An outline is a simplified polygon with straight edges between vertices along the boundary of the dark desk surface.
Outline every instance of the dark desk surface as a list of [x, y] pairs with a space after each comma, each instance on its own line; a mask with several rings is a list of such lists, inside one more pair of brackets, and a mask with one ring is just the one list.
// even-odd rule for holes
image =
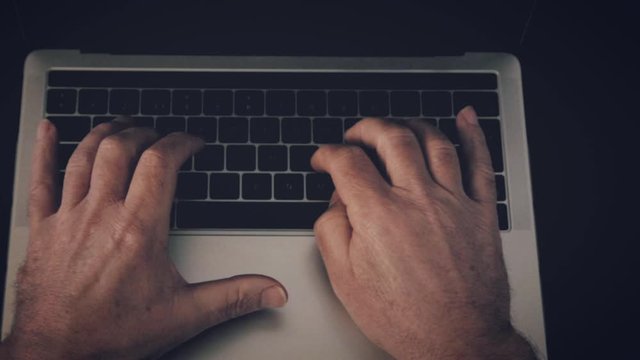
[[29, 51], [39, 48], [107, 48], [136, 53], [148, 49], [160, 52], [296, 55], [429, 55], [437, 43], [442, 49], [461, 45], [466, 51], [506, 51], [516, 54], [522, 62], [527, 123], [549, 352], [551, 359], [604, 358], [627, 358], [637, 351], [631, 329], [637, 329], [638, 305], [637, 257], [640, 239], [638, 230], [634, 228], [637, 179], [622, 168], [637, 167], [639, 151], [633, 149], [639, 120], [631, 115], [638, 102], [638, 56], [631, 51], [638, 46], [639, 32], [630, 6], [608, 1], [605, 8], [583, 3], [561, 5], [539, 0], [524, 37], [523, 33], [534, 1], [490, 1], [486, 2], [458, 1], [443, 5], [396, 1], [371, 3], [367, 6], [328, 1], [260, 2], [252, 7], [245, 1], [183, 1], [180, 6], [160, 5], [168, 2], [116, 1], [104, 2], [11, 0], [1, 6], [3, 46], [0, 106], [4, 127], [0, 135], [0, 229], [4, 254], [10, 207], [21, 84], [22, 61]]

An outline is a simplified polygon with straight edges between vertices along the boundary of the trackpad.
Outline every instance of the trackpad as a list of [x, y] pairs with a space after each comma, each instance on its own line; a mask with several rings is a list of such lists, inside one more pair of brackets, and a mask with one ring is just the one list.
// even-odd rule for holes
[[263, 274], [277, 279], [287, 288], [289, 300], [286, 306], [280, 309], [260, 311], [225, 323], [206, 331], [177, 349], [166, 355], [165, 359], [273, 359], [303, 358], [309, 359], [388, 359], [389, 357], [369, 342], [357, 328], [333, 293], [322, 262], [312, 236], [203, 236], [182, 235], [171, 237], [169, 246], [170, 254], [180, 272], [188, 282], [200, 282], [242, 274]]

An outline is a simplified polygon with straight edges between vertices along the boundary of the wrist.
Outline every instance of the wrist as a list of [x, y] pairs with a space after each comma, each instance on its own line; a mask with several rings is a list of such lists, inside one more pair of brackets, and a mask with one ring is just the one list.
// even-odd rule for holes
[[512, 327], [510, 325], [509, 328], [497, 333], [492, 334], [480, 339], [474, 344], [469, 343], [469, 346], [457, 356], [453, 356], [452, 359], [504, 360], [536, 360], [537, 358], [533, 349], [527, 340]]
[[499, 333], [488, 334], [481, 336], [477, 336], [457, 337], [456, 340], [443, 341], [436, 344], [431, 343], [428, 346], [412, 352], [405, 352], [397, 358], [408, 359], [417, 359], [432, 358], [452, 360], [536, 360], [538, 359], [533, 349], [526, 339], [510, 326]]
[[13, 332], [0, 345], [0, 359], [19, 360], [27, 360], [36, 359], [41, 360], [66, 358], [63, 353], [57, 346], [53, 346], [46, 338], [39, 336], [29, 336]]

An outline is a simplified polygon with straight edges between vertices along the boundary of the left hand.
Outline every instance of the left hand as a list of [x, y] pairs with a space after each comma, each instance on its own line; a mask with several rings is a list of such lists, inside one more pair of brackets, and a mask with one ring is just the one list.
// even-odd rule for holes
[[134, 128], [117, 121], [99, 125], [86, 136], [72, 156], [67, 167], [60, 207], [56, 203], [55, 189], [57, 136], [55, 126], [44, 120], [39, 126], [33, 159], [30, 201], [30, 238], [26, 261], [19, 274], [17, 285], [17, 305], [12, 333], [0, 348], [0, 357], [23, 359], [131, 359], [157, 355], [210, 327], [231, 318], [264, 308], [284, 306], [286, 294], [282, 285], [274, 279], [259, 275], [247, 275], [197, 284], [188, 284], [177, 271], [167, 253], [170, 213], [180, 165], [203, 146], [203, 141], [184, 133], [174, 133], [160, 139], [152, 129]]

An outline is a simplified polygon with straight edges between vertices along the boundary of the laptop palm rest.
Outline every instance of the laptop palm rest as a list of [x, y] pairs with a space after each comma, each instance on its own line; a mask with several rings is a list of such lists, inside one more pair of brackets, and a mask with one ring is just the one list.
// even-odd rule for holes
[[277, 279], [288, 289], [289, 301], [285, 307], [275, 310], [266, 310], [229, 321], [206, 331], [168, 354], [163, 358], [216, 359], [289, 358], [322, 359], [352, 359], [356, 358], [377, 359], [388, 359], [387, 355], [371, 344], [357, 328], [333, 293], [313, 236], [210, 236], [178, 235], [171, 238], [169, 246], [171, 256], [180, 272], [188, 282], [200, 282], [242, 274], [263, 274]]

